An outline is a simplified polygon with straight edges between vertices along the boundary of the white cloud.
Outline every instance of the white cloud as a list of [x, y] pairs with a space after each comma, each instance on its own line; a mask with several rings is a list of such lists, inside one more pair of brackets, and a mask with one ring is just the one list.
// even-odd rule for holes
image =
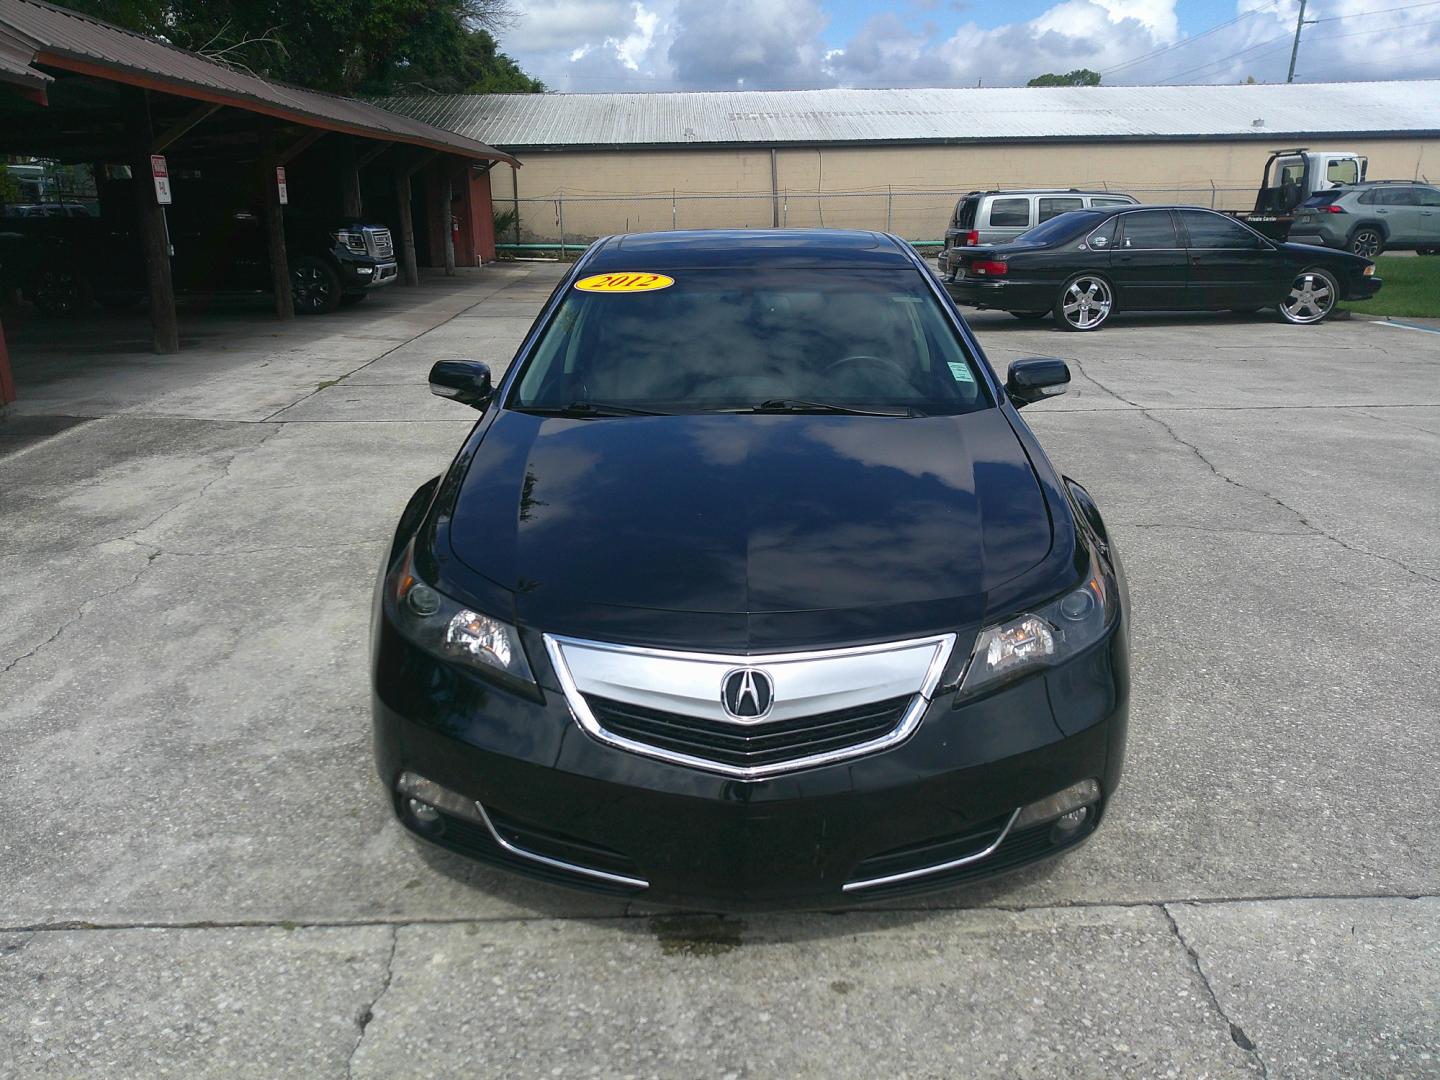
[[[571, 91], [872, 86], [1022, 85], [1037, 74], [1087, 67], [1104, 73], [1106, 85], [1121, 83], [1283, 81], [1299, 0], [1237, 0], [1233, 24], [1205, 34], [1181, 35], [1174, 0], [1059, 0], [1032, 19], [983, 28], [973, 19], [973, 4], [911, 0], [874, 16], [844, 43], [826, 42], [827, 0], [539, 0], [525, 3], [522, 19], [503, 36], [502, 47], [554, 89]], [[1296, 78], [1305, 81], [1440, 77], [1440, 7], [1372, 14], [1375, 0], [1312, 0], [1305, 15], [1324, 21], [1305, 28]]]

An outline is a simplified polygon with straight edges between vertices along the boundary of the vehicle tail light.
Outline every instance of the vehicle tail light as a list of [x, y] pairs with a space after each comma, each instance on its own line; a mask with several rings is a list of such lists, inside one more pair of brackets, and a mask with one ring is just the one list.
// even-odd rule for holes
[[964, 246], [977, 246], [979, 243], [979, 235], [978, 230], [971, 230], [965, 234]]
[[1006, 262], [999, 260], [977, 260], [972, 264], [971, 272], [977, 275], [994, 276], [1008, 274], [1008, 266]]
[[1344, 208], [1331, 202], [1324, 207], [1325, 212], [1333, 214], [1341, 214], [1346, 213]]

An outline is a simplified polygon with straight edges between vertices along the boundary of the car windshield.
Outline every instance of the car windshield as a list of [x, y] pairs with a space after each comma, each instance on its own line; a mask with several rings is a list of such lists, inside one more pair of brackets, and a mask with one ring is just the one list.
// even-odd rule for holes
[[1329, 205], [1345, 194], [1346, 190], [1328, 190], [1330, 191], [1319, 192], [1309, 197], [1304, 203], [1304, 207], [1320, 207]]
[[1101, 221], [1103, 215], [1093, 211], [1079, 210], [1062, 213], [1023, 233], [1014, 239], [1011, 244], [1035, 246], [1041, 246], [1066, 239], [1079, 233], [1089, 231]]
[[513, 409], [564, 411], [584, 416], [627, 415], [624, 410], [651, 412], [880, 410], [905, 415], [956, 414], [991, 405], [976, 363], [917, 269], [894, 270], [801, 270], [707, 269], [670, 271], [672, 286], [640, 292], [592, 292], [571, 288], [519, 376], [507, 406]]

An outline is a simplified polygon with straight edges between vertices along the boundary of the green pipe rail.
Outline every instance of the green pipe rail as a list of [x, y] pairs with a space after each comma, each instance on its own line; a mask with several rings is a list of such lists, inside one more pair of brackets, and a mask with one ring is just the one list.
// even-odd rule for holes
[[[583, 243], [558, 241], [556, 242], [496, 243], [496, 251], [553, 251], [558, 250], [562, 257], [568, 250], [579, 251], [584, 250], [588, 245]], [[906, 241], [913, 247], [920, 248], [943, 247], [945, 241]]]

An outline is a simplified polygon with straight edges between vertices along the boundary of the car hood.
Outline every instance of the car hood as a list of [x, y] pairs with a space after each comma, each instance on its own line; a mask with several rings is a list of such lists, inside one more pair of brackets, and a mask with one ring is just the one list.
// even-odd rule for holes
[[[497, 416], [477, 447], [449, 520], [449, 546], [461, 563], [514, 593], [521, 622], [561, 632], [595, 632], [604, 612], [641, 610], [743, 617], [720, 620], [753, 644], [766, 615], [828, 612], [827, 636], [845, 637], [843, 613], [892, 613], [879, 621], [897, 628], [947, 625], [979, 619], [986, 591], [1044, 560], [1053, 542], [1049, 513], [1030, 460], [1000, 409], [965, 415], [906, 419], [833, 415], [710, 414], [573, 420], [506, 411]], [[857, 616], [851, 637], [870, 634]]]

